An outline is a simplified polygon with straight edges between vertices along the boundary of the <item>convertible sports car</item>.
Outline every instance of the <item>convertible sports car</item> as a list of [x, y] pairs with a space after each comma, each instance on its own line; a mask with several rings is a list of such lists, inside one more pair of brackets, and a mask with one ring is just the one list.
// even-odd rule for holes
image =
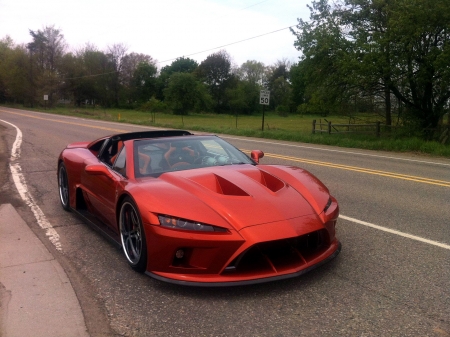
[[74, 211], [122, 247], [125, 257], [132, 268], [160, 280], [186, 285], [217, 286], [257, 283], [298, 276], [330, 260], [340, 252], [341, 246], [335, 235], [335, 227], [339, 212], [338, 204], [323, 184], [310, 173], [298, 167], [259, 164], [264, 152], [257, 150], [251, 151], [251, 158], [217, 136], [194, 135], [186, 131], [168, 130], [119, 134], [89, 142], [81, 142], [68, 145], [58, 158], [58, 181], [60, 201], [64, 209]]

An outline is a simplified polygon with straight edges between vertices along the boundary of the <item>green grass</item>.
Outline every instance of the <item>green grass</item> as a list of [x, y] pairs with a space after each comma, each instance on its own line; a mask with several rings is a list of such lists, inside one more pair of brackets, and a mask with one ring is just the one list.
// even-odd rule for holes
[[[374, 133], [342, 133], [334, 134], [320, 133], [312, 134], [312, 119], [321, 120], [325, 124], [324, 117], [309, 115], [291, 115], [284, 117], [271, 113], [265, 113], [264, 131], [261, 130], [262, 122], [262, 115], [244, 116], [236, 116], [221, 114], [192, 114], [182, 117], [178, 115], [156, 113], [154, 123], [150, 113], [133, 110], [95, 108], [97, 109], [79, 108], [58, 107], [50, 109], [30, 109], [55, 114], [76, 116], [80, 117], [167, 128], [186, 129], [190, 130], [271, 139], [338, 146], [340, 147], [402, 152], [409, 152], [437, 156], [450, 157], [450, 145], [444, 145], [434, 141], [425, 141], [417, 137], [410, 137], [404, 136], [394, 129], [390, 132], [382, 132], [381, 137], [376, 137]], [[329, 116], [325, 118], [334, 123], [348, 123], [348, 117], [338, 116]]]

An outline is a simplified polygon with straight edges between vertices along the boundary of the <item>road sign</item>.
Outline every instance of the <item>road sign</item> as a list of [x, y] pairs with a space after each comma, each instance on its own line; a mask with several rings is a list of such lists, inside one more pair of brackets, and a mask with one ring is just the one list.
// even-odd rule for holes
[[44, 95], [44, 101], [47, 101], [48, 99], [48, 95]]
[[268, 90], [261, 90], [260, 93], [260, 104], [265, 105], [269, 105], [270, 97], [270, 91]]

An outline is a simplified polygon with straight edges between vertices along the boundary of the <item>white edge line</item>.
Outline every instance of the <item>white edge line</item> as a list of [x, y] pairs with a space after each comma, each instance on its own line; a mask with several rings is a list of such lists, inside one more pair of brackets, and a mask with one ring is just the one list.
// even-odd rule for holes
[[340, 215], [339, 218], [352, 222], [359, 224], [379, 230], [407, 238], [425, 243], [436, 246], [442, 248], [450, 250], [450, 245], [449, 245], [439, 242], [427, 239], [399, 231], [384, 227], [356, 219], [342, 215]]
[[10, 168], [13, 180], [16, 187], [23, 201], [29, 206], [35, 217], [39, 226], [46, 231], [46, 235], [57, 250], [61, 251], [62, 249], [59, 239], [59, 235], [47, 219], [44, 213], [36, 203], [28, 190], [24, 175], [21, 173], [22, 171], [20, 164], [14, 162], [20, 158], [20, 148], [22, 140], [22, 131], [16, 126], [1, 119], [0, 121], [10, 125], [15, 128], [17, 133], [15, 141], [12, 148], [10, 162]]

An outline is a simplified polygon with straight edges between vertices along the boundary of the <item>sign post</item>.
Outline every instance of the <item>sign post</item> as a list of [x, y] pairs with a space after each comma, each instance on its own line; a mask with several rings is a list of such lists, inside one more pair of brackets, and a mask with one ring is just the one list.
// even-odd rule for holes
[[268, 90], [261, 90], [260, 93], [260, 104], [263, 105], [262, 118], [262, 131], [264, 131], [264, 121], [265, 109], [265, 105], [269, 105], [270, 99], [270, 91]]
[[45, 111], [46, 109], [48, 99], [48, 95], [44, 95], [44, 101]]

